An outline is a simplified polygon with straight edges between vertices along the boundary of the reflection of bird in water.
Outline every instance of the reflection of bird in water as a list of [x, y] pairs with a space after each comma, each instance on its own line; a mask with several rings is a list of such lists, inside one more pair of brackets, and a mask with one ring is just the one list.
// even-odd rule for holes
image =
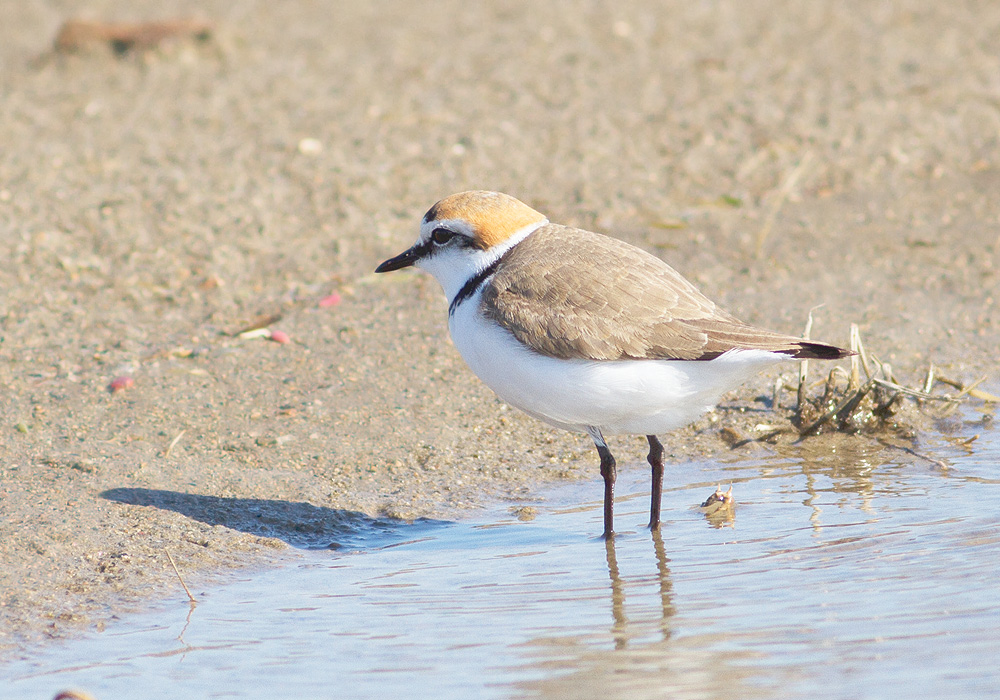
[[[606, 538], [605, 543], [609, 574], [611, 581], [611, 595], [613, 624], [611, 630], [615, 643], [616, 649], [626, 649], [630, 638], [629, 629], [629, 621], [625, 611], [625, 582], [621, 577], [617, 559], [614, 538]], [[659, 625], [665, 641], [670, 637], [670, 620], [676, 611], [672, 601], [672, 585], [665, 547], [659, 529], [651, 531], [657, 564], [657, 574], [661, 604], [661, 616]]]
[[624, 603], [625, 595], [623, 582], [620, 575], [613, 538], [606, 538], [605, 542], [606, 552], [611, 585], [612, 616], [614, 621], [611, 631], [614, 638], [617, 649], [627, 648], [628, 637], [627, 633], [628, 621], [624, 611]]

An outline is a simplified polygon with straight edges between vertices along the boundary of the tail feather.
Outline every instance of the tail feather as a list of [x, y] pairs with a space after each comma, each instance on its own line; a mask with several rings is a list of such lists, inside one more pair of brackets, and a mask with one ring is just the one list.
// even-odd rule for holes
[[824, 343], [806, 340], [799, 340], [796, 347], [780, 351], [782, 353], [796, 359], [811, 359], [832, 360], [839, 359], [857, 354], [851, 351], [828, 344]]

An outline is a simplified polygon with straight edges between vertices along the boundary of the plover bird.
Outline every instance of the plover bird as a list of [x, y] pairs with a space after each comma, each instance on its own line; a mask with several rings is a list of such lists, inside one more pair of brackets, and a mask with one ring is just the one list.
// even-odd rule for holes
[[652, 482], [649, 527], [659, 526], [663, 471], [663, 447], [656, 435], [688, 424], [717, 403], [721, 395], [766, 366], [793, 359], [838, 359], [851, 353], [838, 347], [754, 327], [723, 311], [662, 260], [638, 248], [608, 236], [556, 224], [512, 196], [496, 192], [472, 191], [452, 195], [436, 203], [423, 217], [417, 242], [404, 252], [378, 265], [379, 274], [415, 265], [436, 277], [449, 301], [449, 328], [454, 344], [473, 372], [505, 402], [552, 426], [591, 435], [599, 454], [604, 485], [604, 537], [613, 535], [613, 499], [617, 466], [604, 434], [640, 434], [648, 439]]

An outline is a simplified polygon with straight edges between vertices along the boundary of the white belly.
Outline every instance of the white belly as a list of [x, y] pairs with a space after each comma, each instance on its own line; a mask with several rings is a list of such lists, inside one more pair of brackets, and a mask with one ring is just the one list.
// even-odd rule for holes
[[504, 401], [549, 424], [568, 430], [583, 432], [593, 426], [608, 434], [659, 434], [688, 424], [717, 403], [722, 394], [734, 388], [761, 368], [789, 359], [785, 355], [757, 350], [733, 351], [709, 361], [626, 360], [618, 361], [562, 360], [534, 353], [518, 342], [512, 334], [478, 315], [479, 293], [456, 308], [448, 322], [453, 342], [473, 372]]

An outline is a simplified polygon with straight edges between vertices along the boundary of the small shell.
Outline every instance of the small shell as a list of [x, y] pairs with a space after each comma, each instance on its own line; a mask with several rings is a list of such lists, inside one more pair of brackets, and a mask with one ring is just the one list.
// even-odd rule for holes
[[722, 492], [720, 484], [714, 493], [707, 498], [701, 505], [702, 508], [711, 509], [713, 512], [724, 508], [731, 509], [735, 503], [733, 495], [733, 489], [732, 484], [727, 492]]

